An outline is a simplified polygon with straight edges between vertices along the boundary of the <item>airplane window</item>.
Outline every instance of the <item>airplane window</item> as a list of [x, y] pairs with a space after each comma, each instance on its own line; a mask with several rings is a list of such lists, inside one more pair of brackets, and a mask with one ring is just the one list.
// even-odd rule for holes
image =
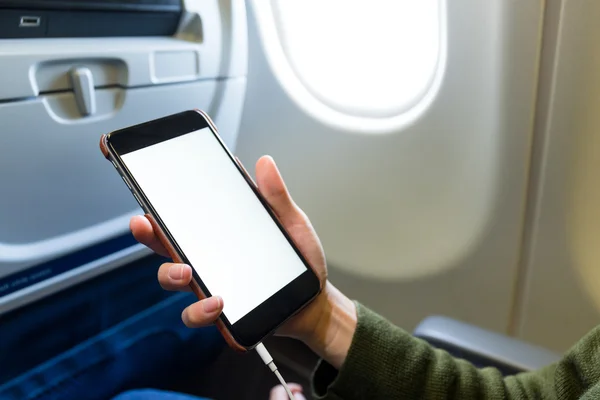
[[330, 0], [325, 2], [317, 0], [297, 2], [280, 0], [256, 1], [252, 3], [265, 53], [273, 71], [288, 94], [306, 111], [326, 122], [348, 129], [357, 128], [372, 131], [396, 129], [402, 124], [412, 120], [425, 109], [434, 96], [445, 61], [445, 0], [419, 0], [358, 1]]

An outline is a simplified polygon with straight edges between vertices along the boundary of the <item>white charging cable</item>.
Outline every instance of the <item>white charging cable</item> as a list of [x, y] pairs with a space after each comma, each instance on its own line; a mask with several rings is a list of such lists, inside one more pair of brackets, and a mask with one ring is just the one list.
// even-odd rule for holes
[[257, 352], [260, 356], [263, 361], [270, 369], [276, 376], [284, 388], [290, 400], [296, 400], [293, 394], [289, 388], [287, 384], [278, 370], [274, 362], [272, 357], [262, 343], [259, 343], [255, 348]]

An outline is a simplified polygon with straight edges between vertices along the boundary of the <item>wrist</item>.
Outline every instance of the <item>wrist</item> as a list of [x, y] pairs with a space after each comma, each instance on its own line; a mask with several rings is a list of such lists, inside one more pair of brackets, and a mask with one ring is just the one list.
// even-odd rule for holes
[[318, 313], [315, 318], [316, 324], [300, 339], [318, 355], [334, 367], [339, 369], [345, 360], [355, 332], [357, 323], [357, 315], [355, 303], [347, 297], [330, 283], [327, 281], [321, 295], [316, 300], [315, 308]]

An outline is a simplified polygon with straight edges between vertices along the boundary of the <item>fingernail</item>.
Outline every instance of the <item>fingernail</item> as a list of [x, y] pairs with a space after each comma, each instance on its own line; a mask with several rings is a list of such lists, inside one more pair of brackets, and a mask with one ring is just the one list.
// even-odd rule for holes
[[184, 270], [186, 267], [185, 265], [177, 264], [173, 264], [169, 269], [168, 274], [171, 279], [176, 280], [183, 280]]
[[212, 313], [216, 311], [220, 308], [221, 304], [221, 300], [219, 296], [214, 296], [207, 299], [206, 299], [202, 302], [204, 311], [207, 313]]

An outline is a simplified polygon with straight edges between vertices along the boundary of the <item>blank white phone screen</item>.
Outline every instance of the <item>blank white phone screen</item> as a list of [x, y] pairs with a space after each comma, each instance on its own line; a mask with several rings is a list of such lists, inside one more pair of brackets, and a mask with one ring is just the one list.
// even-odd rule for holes
[[150, 203], [212, 295], [220, 295], [224, 301], [224, 313], [232, 325], [307, 270], [306, 267], [231, 160], [209, 128], [205, 128], [125, 154], [122, 159]]

